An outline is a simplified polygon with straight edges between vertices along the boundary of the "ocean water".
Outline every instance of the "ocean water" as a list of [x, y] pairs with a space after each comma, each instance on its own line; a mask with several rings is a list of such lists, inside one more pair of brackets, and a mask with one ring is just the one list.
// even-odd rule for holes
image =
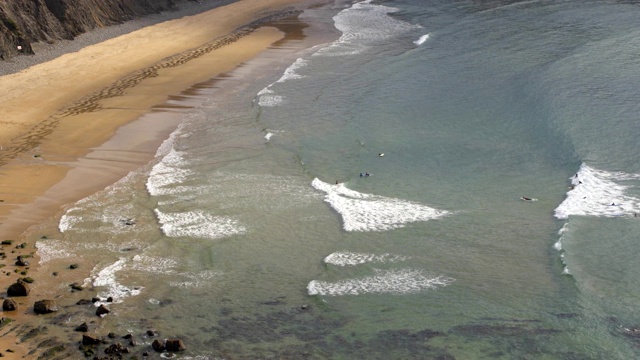
[[101, 297], [113, 296], [112, 315], [102, 319], [98, 331], [142, 333], [151, 326], [163, 335], [183, 338], [188, 349], [176, 359], [631, 359], [640, 356], [640, 269], [636, 261], [640, 251], [640, 144], [638, 140], [640, 107], [640, 5], [621, 1], [341, 1], [308, 10], [288, 24], [299, 25], [308, 38], [284, 40], [257, 59], [199, 89], [200, 105], [184, 113], [183, 123], [160, 148], [154, 161], [108, 188], [67, 207], [62, 218], [37, 245], [43, 271], [53, 271], [74, 258], [81, 262], [87, 287], [95, 287]]

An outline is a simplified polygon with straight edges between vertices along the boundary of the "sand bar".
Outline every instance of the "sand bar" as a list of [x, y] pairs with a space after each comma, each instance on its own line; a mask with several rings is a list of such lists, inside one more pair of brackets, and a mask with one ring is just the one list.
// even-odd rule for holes
[[[78, 200], [116, 181], [130, 171], [148, 162], [158, 145], [177, 125], [176, 117], [168, 116], [162, 121], [155, 121], [152, 132], [148, 124], [125, 127], [168, 99], [193, 85], [229, 71], [258, 54], [283, 36], [278, 29], [267, 27], [249, 31], [238, 29], [255, 21], [289, 9], [300, 9], [312, 3], [293, 0], [242, 0], [232, 4], [195, 15], [158, 24], [84, 48], [78, 52], [67, 54], [48, 62], [36, 65], [17, 73], [0, 77], [0, 147], [0, 230], [4, 239], [16, 239], [14, 245], [2, 247], [7, 254], [0, 284], [5, 289], [21, 275], [12, 272], [16, 255], [33, 253], [33, 243], [25, 249], [15, 249], [15, 245], [25, 240], [20, 237], [27, 228], [59, 213], [62, 205]], [[29, 351], [6, 327], [0, 332], [0, 349], [13, 349], [12, 358], [22, 358]], [[20, 310], [10, 315], [17, 323], [31, 321], [33, 300], [31, 296], [19, 300]], [[125, 128], [128, 134], [113, 137]], [[30, 272], [35, 271], [36, 261], [32, 261]]]

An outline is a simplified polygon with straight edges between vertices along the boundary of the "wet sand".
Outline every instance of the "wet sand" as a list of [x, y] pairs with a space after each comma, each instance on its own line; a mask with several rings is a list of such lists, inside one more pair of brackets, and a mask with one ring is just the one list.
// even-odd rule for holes
[[[179, 116], [168, 108], [160, 109], [156, 107], [187, 88], [229, 71], [255, 56], [283, 37], [284, 33], [273, 27], [245, 27], [255, 21], [302, 8], [313, 3], [291, 0], [244, 0], [200, 14], [147, 27], [31, 67], [17, 73], [0, 77], [0, 107], [3, 111], [0, 126], [0, 227], [4, 239], [14, 240], [12, 244], [1, 246], [6, 257], [0, 270], [0, 286], [5, 296], [7, 288], [19, 278], [37, 273], [37, 257], [34, 244], [28, 242], [24, 234], [26, 230], [44, 220], [61, 215], [62, 207], [104, 188], [152, 159], [159, 145], [179, 124]], [[28, 323], [32, 325], [43, 322], [33, 312], [33, 303], [39, 299], [32, 296], [17, 299], [19, 310], [2, 314], [15, 321], [0, 328], [0, 353], [9, 358], [29, 358], [34, 345], [20, 340], [15, 330]], [[58, 286], [56, 278], [35, 277], [34, 287]], [[30, 266], [21, 267], [13, 265], [19, 255], [29, 256]], [[144, 117], [151, 111], [157, 112], [153, 117]]]

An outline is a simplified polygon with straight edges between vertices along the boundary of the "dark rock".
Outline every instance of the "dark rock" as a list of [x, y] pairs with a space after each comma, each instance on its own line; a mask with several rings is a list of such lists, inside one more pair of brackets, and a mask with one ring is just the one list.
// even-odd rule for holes
[[129, 334], [124, 335], [123, 338], [126, 339], [132, 339], [133, 337], [133, 335], [129, 333]]
[[5, 299], [2, 306], [3, 311], [15, 311], [18, 307], [17, 302], [11, 299]]
[[39, 300], [41, 301], [36, 301], [34, 305], [34, 312], [37, 314], [46, 314], [59, 311], [56, 302], [53, 300]]
[[69, 269], [76, 269], [78, 268], [78, 264], [71, 264], [69, 267]]
[[97, 308], [96, 313], [96, 315], [99, 316], [105, 315], [111, 312], [110, 311], [105, 305], [101, 305]]
[[18, 256], [16, 261], [15, 264], [17, 266], [29, 266], [29, 262], [25, 260], [24, 260], [23, 256]]
[[113, 297], [109, 296], [106, 300], [106, 302], [110, 303], [113, 302], [114, 298], [113, 300]]
[[129, 344], [129, 346], [136, 346], [138, 345], [136, 341], [134, 339], [130, 339]]
[[28, 285], [24, 282], [22, 280], [18, 280], [18, 281], [10, 286], [7, 291], [7, 296], [9, 297], [24, 296], [28, 296], [30, 291], [30, 289]]
[[92, 304], [93, 303], [101, 301], [100, 298], [96, 297], [93, 297], [91, 300]]
[[94, 358], [95, 352], [94, 345], [81, 345], [79, 348], [80, 351], [82, 351], [86, 359], [87, 358]]
[[92, 301], [87, 299], [81, 299], [76, 302], [76, 305], [85, 305], [92, 304]]
[[136, 223], [134, 219], [130, 219], [131, 218], [127, 219], [120, 219], [120, 223], [124, 225], [131, 226], [136, 224], [134, 223]]
[[128, 349], [121, 344], [119, 343], [114, 343], [107, 347], [104, 351], [107, 354], [112, 355], [110, 354], [129, 353]]
[[143, 358], [144, 357], [148, 357], [149, 355], [150, 354], [146, 351], [142, 353]]
[[185, 350], [185, 347], [183, 341], [179, 339], [168, 339], [165, 344], [166, 350], [170, 352], [174, 352], [183, 351]]
[[107, 334], [108, 338], [112, 339], [116, 338], [116, 334], [112, 332], [111, 332]]
[[633, 338], [640, 338], [640, 329], [636, 327], [632, 327], [630, 328], [625, 328], [623, 329], [623, 333], [627, 336]]
[[146, 332], [147, 336], [153, 337], [151, 336], [156, 336], [158, 335], [157, 331], [153, 330], [147, 330]]
[[88, 326], [86, 322], [78, 326], [73, 330], [77, 331], [82, 332], [87, 332], [88, 330]]
[[82, 340], [82, 345], [97, 345], [101, 343], [101, 340], [95, 336], [84, 334], [83, 333]]
[[75, 291], [81, 291], [83, 290], [82, 286], [76, 283], [73, 283], [69, 285], [72, 290]]
[[165, 350], [166, 349], [165, 342], [158, 339], [155, 339], [152, 344], [152, 348], [157, 352], [161, 352]]

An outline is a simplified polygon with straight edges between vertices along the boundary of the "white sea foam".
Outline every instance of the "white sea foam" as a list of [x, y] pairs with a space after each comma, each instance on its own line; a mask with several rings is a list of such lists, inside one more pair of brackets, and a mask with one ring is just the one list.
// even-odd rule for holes
[[628, 174], [620, 172], [609, 172], [595, 169], [583, 164], [577, 174], [571, 178], [572, 189], [567, 192], [567, 197], [555, 210], [555, 216], [560, 219], [565, 219], [572, 215], [605, 217], [628, 216], [640, 212], [640, 199], [625, 194], [628, 187], [619, 183], [623, 182], [640, 179], [640, 174]]
[[263, 137], [265, 138], [267, 142], [270, 140], [273, 135], [273, 133], [269, 132]]
[[274, 84], [271, 84], [269, 85], [258, 92], [257, 96], [260, 96], [268, 94], [272, 94], [276, 93], [272, 90], [271, 91], [271, 86]]
[[195, 288], [200, 287], [211, 282], [211, 280], [224, 274], [220, 271], [212, 270], [205, 270], [198, 272], [190, 272], [178, 273], [177, 275], [187, 278], [189, 280], [179, 281], [172, 281], [167, 284], [172, 287], [191, 288]]
[[426, 42], [429, 38], [429, 34], [424, 34], [426, 35], [422, 35], [419, 39], [414, 41], [414, 44], [418, 46]]
[[568, 230], [568, 223], [565, 223], [562, 228], [558, 231], [559, 239], [554, 245], [554, 248], [559, 251], [563, 250], [562, 246], [562, 242], [563, 236]]
[[[134, 218], [137, 211], [134, 204], [129, 201], [123, 201], [123, 194], [129, 194], [131, 184], [142, 179], [143, 173], [139, 171], [133, 171], [113, 184], [101, 191], [78, 201], [63, 214], [60, 219], [58, 224], [58, 228], [61, 234], [72, 230], [78, 232], [104, 232], [117, 233], [137, 231], [142, 230], [140, 226], [135, 227], [127, 226], [122, 220]], [[84, 226], [88, 223], [92, 224], [89, 226]]]
[[154, 165], [149, 175], [146, 183], [146, 187], [149, 193], [153, 196], [157, 196], [174, 192], [172, 187], [185, 181], [191, 173], [190, 171], [181, 167], [181, 166], [185, 161], [182, 153], [172, 148], [167, 154], [163, 156], [161, 161]]
[[337, 266], [353, 266], [366, 263], [375, 262], [383, 263], [403, 261], [407, 259], [407, 257], [399, 256], [386, 253], [381, 255], [363, 253], [343, 252], [335, 252], [324, 258], [324, 263]]
[[565, 257], [566, 253], [564, 252], [560, 254], [560, 258], [563, 265], [563, 269], [562, 274], [567, 275], [572, 275], [567, 264]]
[[272, 94], [264, 94], [266, 95], [261, 95], [258, 100], [258, 104], [262, 107], [275, 107], [283, 104], [285, 101], [283, 96]]
[[179, 212], [167, 213], [155, 209], [156, 215], [161, 225], [162, 230], [164, 234], [170, 237], [192, 237], [213, 239], [217, 239], [238, 234], [242, 234], [246, 232], [246, 228], [240, 224], [238, 220], [233, 219], [229, 217], [212, 215], [202, 211]]
[[438, 276], [434, 277], [426, 275], [421, 270], [407, 269], [402, 269], [398, 270], [376, 270], [376, 275], [355, 279], [350, 279], [333, 282], [314, 280], [307, 285], [308, 295], [322, 295], [331, 296], [373, 294], [380, 294], [385, 293], [398, 295], [416, 293], [448, 285], [456, 279], [444, 276]]
[[43, 264], [52, 260], [59, 259], [70, 258], [73, 254], [68, 250], [72, 243], [66, 241], [51, 239], [43, 239], [37, 241], [36, 244], [37, 251], [40, 258], [40, 264]]
[[65, 233], [70, 231], [87, 233], [96, 232], [101, 233], [108, 232], [113, 234], [122, 233], [128, 233], [144, 231], [145, 227], [139, 224], [133, 226], [136, 222], [135, 215], [137, 211], [134, 204], [130, 202], [124, 203], [121, 195], [111, 191], [99, 193], [91, 197], [101, 199], [94, 201], [84, 201], [76, 203], [77, 206], [71, 208], [59, 219], [58, 228], [61, 233]]
[[262, 107], [273, 107], [278, 106], [284, 103], [284, 97], [276, 94], [274, 90], [272, 89], [275, 84], [282, 83], [291, 80], [304, 78], [305, 77], [297, 72], [300, 69], [308, 65], [309, 61], [302, 58], [299, 58], [286, 69], [280, 79], [259, 91], [256, 97], [258, 100], [258, 104]]
[[301, 79], [306, 77], [296, 72], [309, 64], [309, 61], [302, 58], [299, 58], [287, 68], [281, 78], [276, 81], [276, 83], [282, 83], [294, 79]]
[[142, 271], [149, 272], [156, 274], [164, 273], [165, 274], [170, 274], [175, 273], [174, 267], [178, 266], [178, 262], [170, 258], [166, 257], [152, 257], [147, 255], [139, 254], [133, 257], [131, 267], [132, 270]]
[[154, 305], [157, 305], [161, 304], [161, 301], [157, 299], [151, 298], [147, 300], [149, 301], [148, 302]]
[[138, 295], [140, 294], [142, 287], [137, 287], [131, 288], [121, 284], [117, 280], [116, 273], [124, 269], [127, 262], [126, 258], [121, 258], [111, 265], [100, 270], [93, 278], [93, 286], [102, 287], [104, 290], [99, 293], [99, 298], [106, 298], [111, 297], [113, 298], [113, 302], [118, 303], [122, 302], [126, 297]]
[[346, 188], [343, 183], [334, 185], [323, 182], [316, 178], [312, 182], [313, 187], [326, 193], [325, 200], [343, 217], [343, 228], [347, 231], [384, 231], [404, 227], [407, 223], [432, 220], [450, 214], [449, 212], [435, 209], [419, 203], [357, 192]]
[[160, 158], [164, 157], [172, 151], [174, 147], [176, 137], [185, 135], [184, 133], [185, 123], [181, 123], [177, 128], [177, 129], [172, 132], [168, 138], [164, 140], [162, 144], [160, 145], [156, 151], [155, 157]]
[[339, 56], [352, 55], [360, 53], [364, 50], [375, 45], [379, 41], [388, 39], [422, 27], [418, 25], [413, 25], [389, 16], [389, 14], [399, 11], [398, 9], [381, 5], [372, 4], [370, 0], [355, 3], [352, 7], [351, 7], [340, 12], [334, 17], [335, 27], [342, 32], [342, 36], [336, 41], [330, 45], [318, 51], [313, 55], [332, 56]]
[[58, 224], [58, 228], [61, 233], [68, 231], [73, 228], [76, 224], [82, 221], [82, 217], [74, 215], [71, 214], [71, 210], [77, 210], [77, 208], [73, 208], [75, 209], [68, 210], [60, 219]]
[[565, 236], [569, 230], [569, 224], [565, 223], [562, 228], [558, 232], [559, 238], [557, 242], [553, 245], [554, 249], [560, 253], [560, 259], [563, 265], [563, 270], [562, 274], [571, 275], [568, 265], [565, 258], [566, 253], [562, 245]]

